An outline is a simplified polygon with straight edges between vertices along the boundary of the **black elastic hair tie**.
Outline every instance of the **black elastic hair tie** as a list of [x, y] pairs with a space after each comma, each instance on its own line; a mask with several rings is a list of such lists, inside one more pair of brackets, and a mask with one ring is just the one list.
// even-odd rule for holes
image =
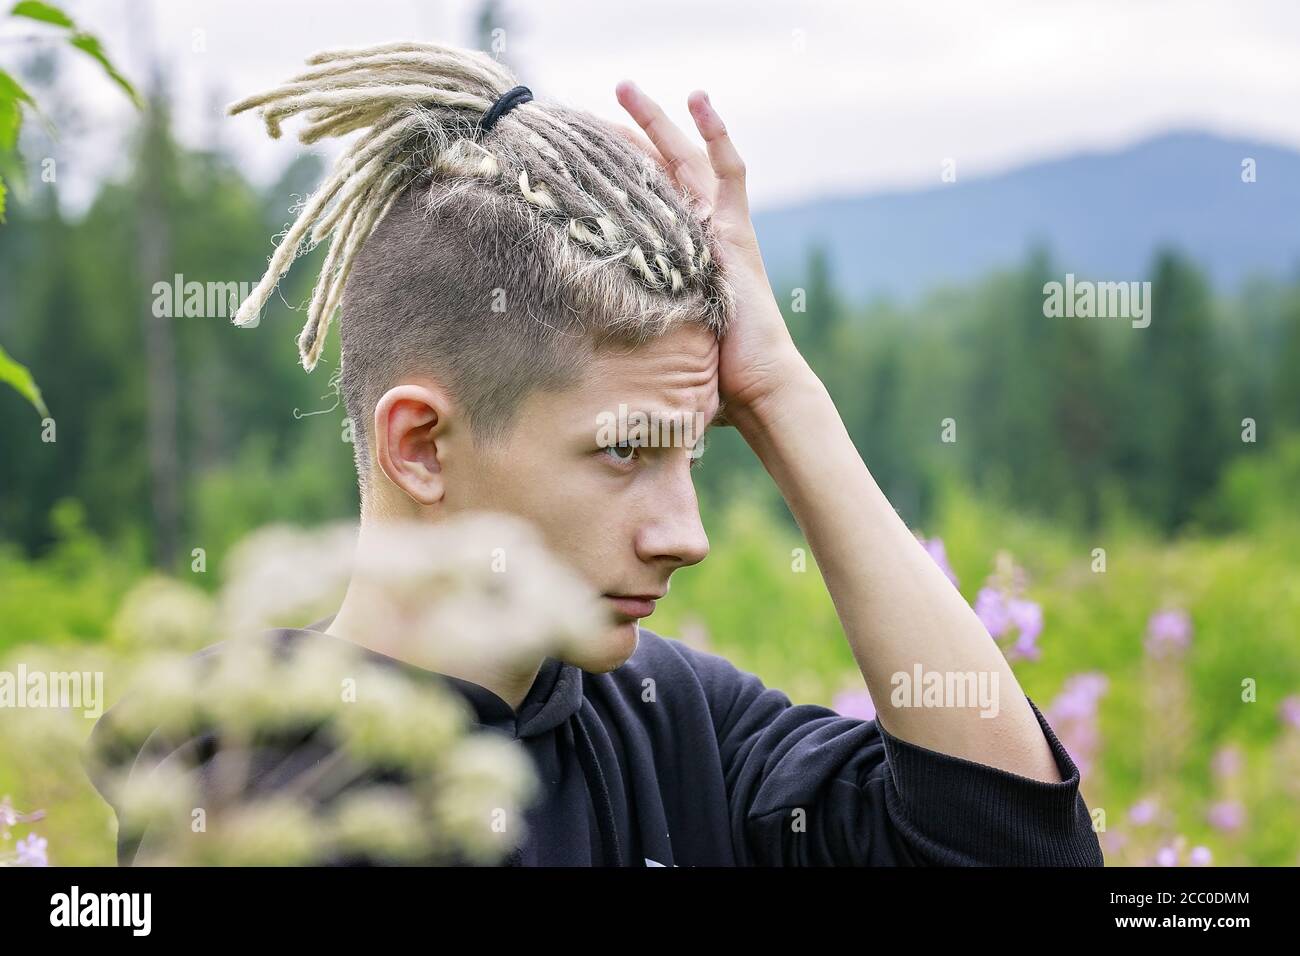
[[527, 86], [519, 85], [501, 95], [493, 105], [483, 114], [478, 123], [478, 136], [484, 135], [492, 129], [498, 120], [515, 107], [533, 99], [533, 94]]

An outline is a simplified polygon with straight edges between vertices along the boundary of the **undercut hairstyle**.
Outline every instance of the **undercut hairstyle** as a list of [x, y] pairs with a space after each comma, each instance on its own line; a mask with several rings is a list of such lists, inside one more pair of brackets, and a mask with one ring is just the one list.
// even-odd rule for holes
[[313, 55], [307, 70], [281, 86], [231, 105], [232, 116], [256, 108], [274, 139], [290, 116], [305, 117], [298, 139], [305, 144], [360, 131], [278, 244], [265, 275], [233, 319], [238, 325], [253, 322], [297, 255], [328, 239], [329, 247], [298, 343], [304, 369], [315, 368], [334, 313], [341, 309], [341, 394], [354, 425], [356, 463], [364, 501], [370, 466], [371, 419], [378, 399], [403, 376], [426, 373], [445, 385], [467, 418], [476, 444], [505, 436], [519, 404], [534, 390], [563, 388], [578, 380], [590, 359], [602, 349], [635, 348], [683, 324], [697, 324], [721, 337], [732, 318], [734, 296], [710, 248], [716, 240], [695, 199], [678, 188], [651, 156], [609, 122], [543, 98], [522, 102], [485, 130], [480, 119], [518, 81], [503, 65], [483, 53], [435, 44], [400, 43]]

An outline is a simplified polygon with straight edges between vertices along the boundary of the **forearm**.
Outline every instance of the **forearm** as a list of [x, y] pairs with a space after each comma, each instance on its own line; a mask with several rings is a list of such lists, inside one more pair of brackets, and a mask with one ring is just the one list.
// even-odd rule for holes
[[[801, 358], [791, 357], [783, 385], [765, 401], [729, 416], [779, 487], [813, 551], [856, 660], [874, 700], [881, 723], [896, 736], [921, 746], [1042, 780], [1060, 781], [1055, 760], [1011, 668], [973, 611], [920, 544], [880, 490], [854, 446], [825, 387]], [[998, 690], [996, 717], [983, 717], [973, 701], [962, 707], [891, 706], [895, 673], [912, 676], [918, 663], [924, 672], [978, 674]]]

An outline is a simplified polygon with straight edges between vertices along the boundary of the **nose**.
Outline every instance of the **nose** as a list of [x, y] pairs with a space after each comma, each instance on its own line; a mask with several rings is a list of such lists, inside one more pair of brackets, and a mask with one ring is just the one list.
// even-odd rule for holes
[[670, 569], [698, 564], [709, 553], [709, 542], [701, 520], [696, 492], [687, 467], [665, 469], [664, 481], [645, 499], [647, 511], [640, 524], [636, 539], [637, 556], [644, 562], [667, 564]]

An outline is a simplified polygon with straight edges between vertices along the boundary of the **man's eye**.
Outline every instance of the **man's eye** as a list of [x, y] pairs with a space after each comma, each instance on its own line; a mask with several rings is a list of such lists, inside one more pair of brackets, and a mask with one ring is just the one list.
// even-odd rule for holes
[[638, 450], [637, 446], [627, 442], [614, 445], [605, 446], [603, 450], [608, 456], [621, 463], [629, 462], [635, 460], [637, 456]]

